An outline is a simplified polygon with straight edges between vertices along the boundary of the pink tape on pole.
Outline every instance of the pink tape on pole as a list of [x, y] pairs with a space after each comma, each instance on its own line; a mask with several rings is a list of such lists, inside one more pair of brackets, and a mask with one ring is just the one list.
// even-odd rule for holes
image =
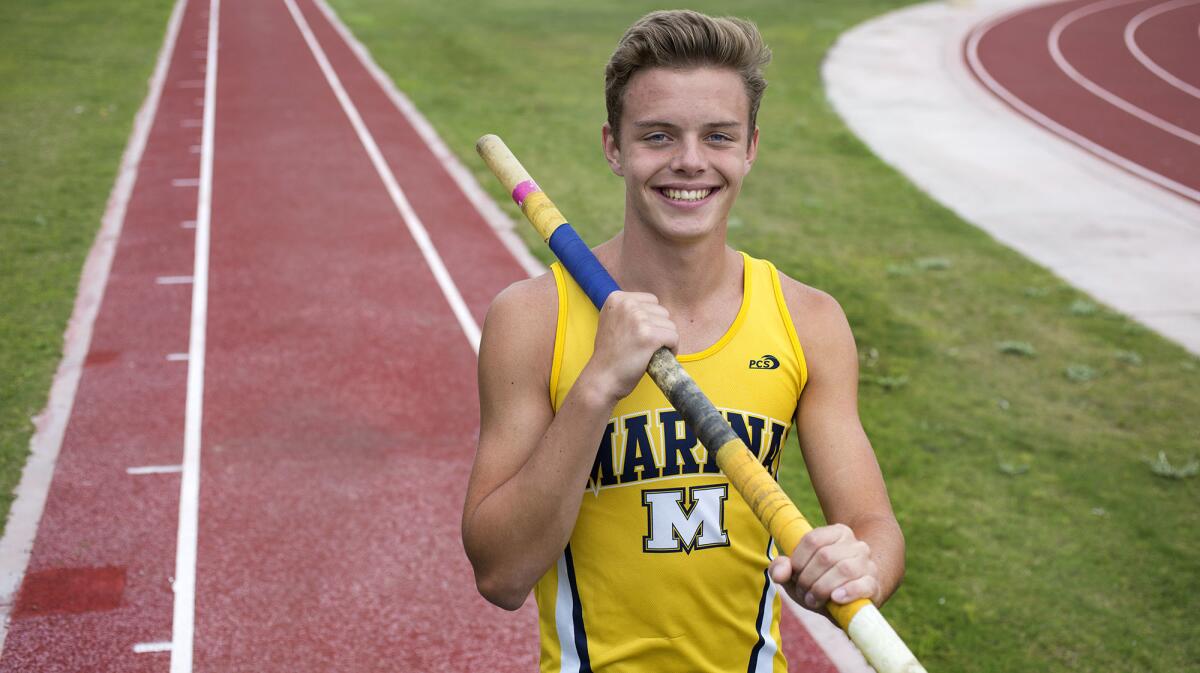
[[518, 206], [522, 205], [524, 200], [531, 194], [542, 190], [533, 180], [527, 180], [518, 184], [512, 191], [512, 197]]

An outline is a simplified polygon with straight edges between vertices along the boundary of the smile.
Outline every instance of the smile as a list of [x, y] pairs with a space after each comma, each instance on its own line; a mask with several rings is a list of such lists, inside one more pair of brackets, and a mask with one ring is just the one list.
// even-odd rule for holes
[[677, 201], [685, 201], [689, 202], [702, 200], [711, 194], [715, 190], [711, 188], [686, 190], [666, 188], [658, 190], [669, 199]]

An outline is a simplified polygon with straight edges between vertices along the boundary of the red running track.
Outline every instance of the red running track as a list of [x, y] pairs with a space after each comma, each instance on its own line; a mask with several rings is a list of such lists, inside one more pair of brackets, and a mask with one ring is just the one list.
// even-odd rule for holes
[[[459, 537], [460, 510], [478, 430], [474, 351], [284, 2], [226, 2], [220, 7], [201, 450], [193, 666], [199, 671], [527, 671], [536, 668], [537, 628], [532, 602], [513, 615], [492, 607], [477, 595]], [[187, 351], [191, 287], [194, 242], [189, 221], [196, 217], [208, 4], [185, 0], [182, 22], [133, 192], [29, 565], [9, 626], [0, 671], [167, 671], [171, 663], [173, 594], [180, 487], [177, 471], [131, 474], [127, 468], [180, 465], [188, 362], [171, 355]], [[398, 183], [429, 232], [476, 322], [494, 294], [525, 274], [397, 106], [311, 0], [297, 3]], [[824, 673], [836, 670], [790, 613], [784, 619], [785, 648], [796, 669]]]
[[980, 25], [969, 36], [964, 49], [969, 68], [986, 87], [1022, 114], [1085, 149], [1176, 194], [1200, 202], [1200, 0], [1076, 0], [1036, 6], [1010, 13]]

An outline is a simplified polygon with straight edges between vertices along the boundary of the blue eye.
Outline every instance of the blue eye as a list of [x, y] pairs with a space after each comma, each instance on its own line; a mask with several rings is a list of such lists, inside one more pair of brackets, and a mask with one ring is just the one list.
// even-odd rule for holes
[[660, 132], [654, 132], [644, 137], [644, 140], [654, 143], [660, 143], [667, 142], [669, 138], [666, 133]]

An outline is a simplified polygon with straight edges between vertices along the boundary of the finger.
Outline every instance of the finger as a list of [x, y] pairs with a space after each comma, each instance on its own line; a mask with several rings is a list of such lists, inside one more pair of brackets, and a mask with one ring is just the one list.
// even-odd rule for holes
[[829, 600], [835, 590], [853, 581], [873, 575], [875, 568], [873, 563], [867, 558], [855, 555], [840, 561], [830, 568], [808, 587], [808, 595], [812, 595], [818, 604], [823, 604]]
[[831, 592], [830, 598], [834, 603], [847, 604], [861, 598], [874, 599], [879, 589], [878, 581], [872, 576], [868, 575], [845, 583]]
[[848, 527], [840, 524], [834, 524], [813, 529], [803, 537], [791, 555], [793, 565], [797, 568], [805, 568], [812, 560], [815, 553], [823, 547], [836, 543], [848, 535], [853, 539], [853, 534]]
[[778, 584], [783, 584], [787, 582], [792, 578], [793, 570], [791, 559], [785, 556], [779, 556], [771, 561], [769, 568], [769, 574], [772, 580]]
[[[844, 560], [859, 556], [865, 557], [869, 552], [865, 544], [857, 541], [849, 544], [843, 543], [832, 544], [822, 547], [813, 553], [808, 563], [801, 568], [797, 580], [798, 584], [810, 592], [819, 580]], [[827, 597], [834, 587], [830, 586], [823, 595]]]

